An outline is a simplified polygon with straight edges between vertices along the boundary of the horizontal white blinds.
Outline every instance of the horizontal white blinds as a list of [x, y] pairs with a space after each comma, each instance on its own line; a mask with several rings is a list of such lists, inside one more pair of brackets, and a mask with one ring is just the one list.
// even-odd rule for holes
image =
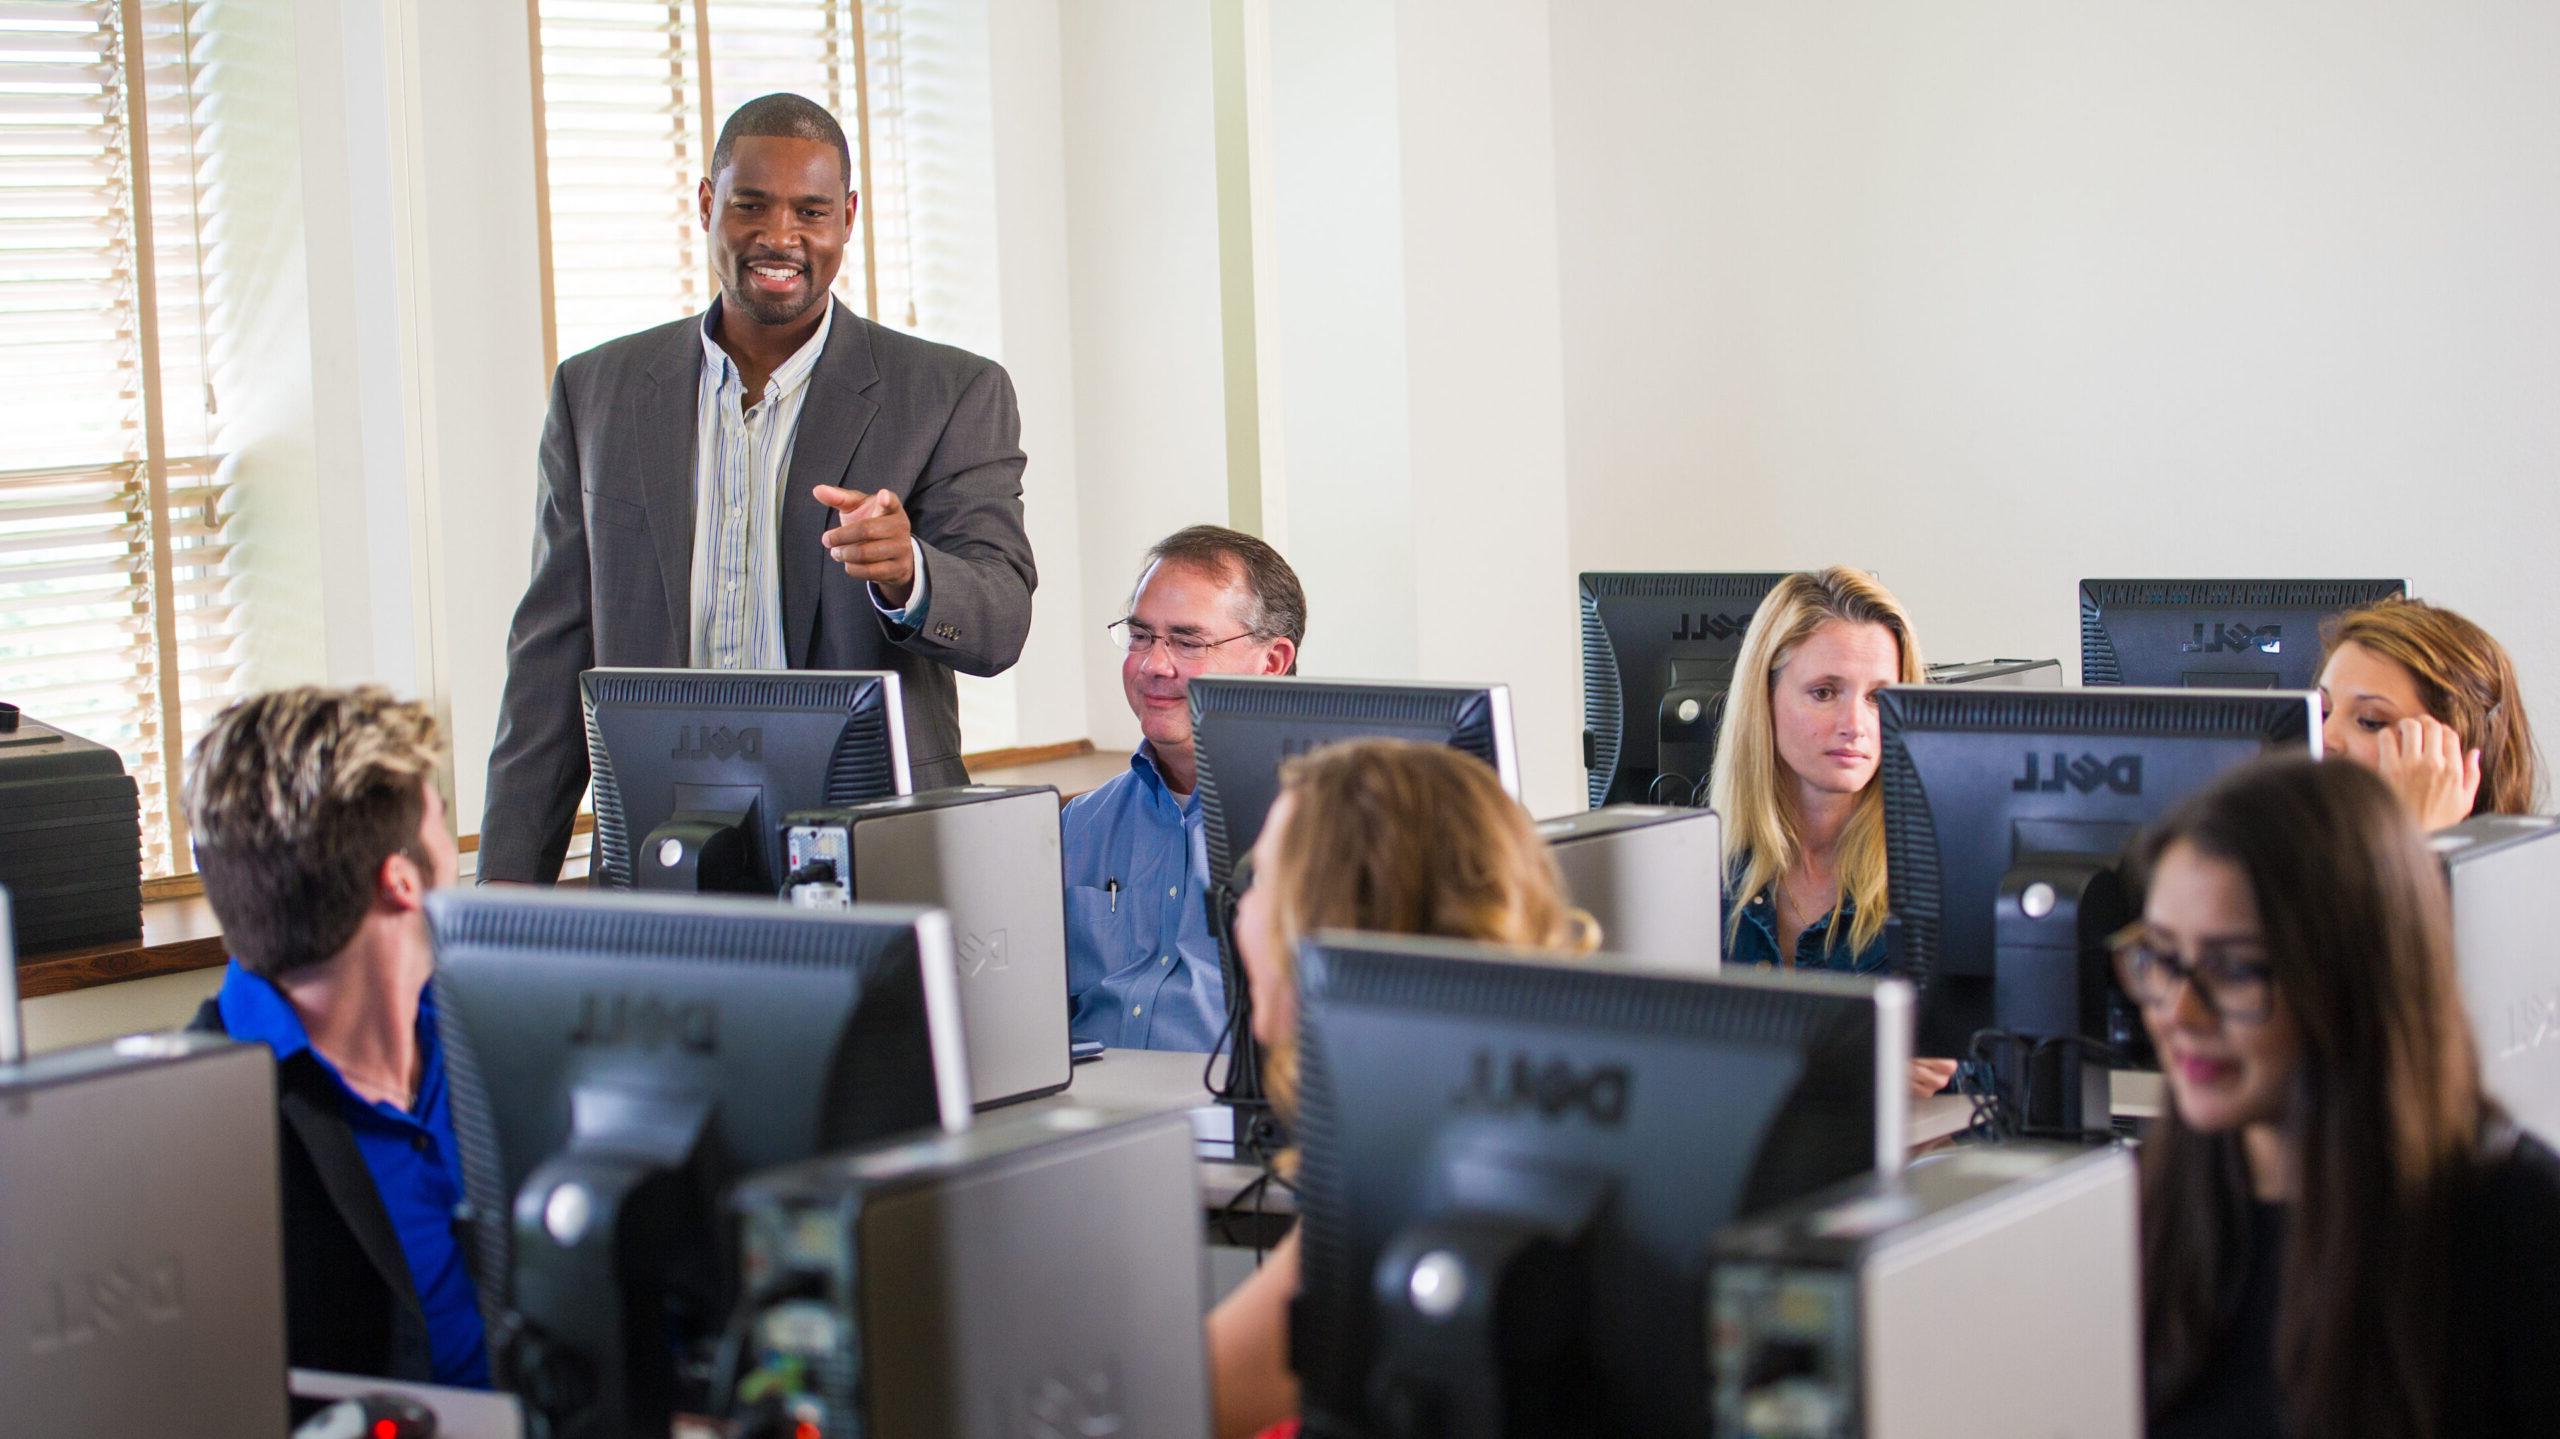
[[101, 0], [97, 3], [0, 3], [0, 694], [36, 718], [117, 748], [143, 793], [146, 875], [187, 870], [174, 798], [185, 735], [233, 695], [239, 670], [228, 489], [210, 380], [220, 316], [219, 236], [209, 232], [201, 199], [219, 175], [198, 123], [195, 74], [211, 0]]

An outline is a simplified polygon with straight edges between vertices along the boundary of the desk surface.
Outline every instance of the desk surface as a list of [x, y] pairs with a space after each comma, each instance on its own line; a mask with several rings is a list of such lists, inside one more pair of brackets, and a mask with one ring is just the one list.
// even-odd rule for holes
[[[1196, 1053], [1114, 1049], [1099, 1059], [1076, 1066], [1068, 1090], [995, 1113], [1032, 1112], [1071, 1105], [1148, 1112], [1195, 1109], [1216, 1102], [1203, 1083], [1204, 1057]], [[1959, 1095], [1945, 1094], [1914, 1102], [1911, 1107], [1911, 1142], [1916, 1148], [1962, 1131], [1971, 1121], [1971, 1103]], [[1224, 1204], [1260, 1173], [1257, 1165], [1204, 1160], [1202, 1184], [1204, 1197], [1213, 1207]], [[1285, 1212], [1288, 1196], [1282, 1191], [1271, 1196], [1271, 1209]]]

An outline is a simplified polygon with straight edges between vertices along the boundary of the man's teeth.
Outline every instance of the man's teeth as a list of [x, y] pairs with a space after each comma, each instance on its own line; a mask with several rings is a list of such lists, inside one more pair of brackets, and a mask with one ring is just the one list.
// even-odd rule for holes
[[779, 266], [756, 265], [751, 267], [756, 273], [778, 279], [788, 279], [794, 277], [799, 273], [796, 268]]

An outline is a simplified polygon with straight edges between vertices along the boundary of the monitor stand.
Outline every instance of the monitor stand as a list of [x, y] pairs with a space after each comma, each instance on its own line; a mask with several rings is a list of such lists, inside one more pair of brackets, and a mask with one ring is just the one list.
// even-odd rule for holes
[[1993, 1080], [2015, 1136], [2069, 1141], [2103, 1139], [2111, 1133], [2109, 1007], [2113, 984], [2108, 941], [2135, 913], [2121, 870], [2112, 859], [2072, 854], [2029, 854], [2012, 866], [2003, 879], [1994, 916], [1994, 1009], [2000, 1041], [1992, 1060]]
[[764, 878], [759, 824], [762, 796], [757, 786], [678, 785], [675, 814], [648, 834], [631, 861], [635, 889], [692, 893], [776, 893], [778, 887]]
[[669, 1339], [672, 1317], [688, 1299], [708, 1310], [716, 1279], [717, 1256], [696, 1256], [699, 1274], [671, 1268], [673, 1236], [711, 1232], [704, 1198], [693, 1190], [693, 1158], [709, 1121], [709, 1106], [600, 1087], [582, 1087], [573, 1094], [573, 1136], [565, 1150], [533, 1171], [514, 1200], [512, 1273], [496, 1344], [501, 1380], [524, 1399], [538, 1439], [623, 1439], [635, 1433], [665, 1433], [678, 1404], [676, 1358]]
[[1476, 1177], [1511, 1193], [1504, 1209], [1468, 1208], [1406, 1228], [1391, 1239], [1379, 1258], [1376, 1293], [1381, 1312], [1379, 1358], [1367, 1402], [1375, 1433], [1387, 1439], [1435, 1439], [1448, 1434], [1488, 1439], [1596, 1439], [1596, 1414], [1584, 1401], [1591, 1381], [1576, 1357], [1591, 1296], [1581, 1243], [1606, 1194], [1604, 1185], [1567, 1176], [1511, 1174], [1507, 1183], [1486, 1172]]

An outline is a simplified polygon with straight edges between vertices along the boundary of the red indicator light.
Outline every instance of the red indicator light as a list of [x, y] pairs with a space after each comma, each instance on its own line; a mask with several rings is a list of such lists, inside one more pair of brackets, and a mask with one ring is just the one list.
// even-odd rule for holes
[[397, 1439], [398, 1424], [388, 1417], [375, 1420], [372, 1426], [372, 1439]]
[[792, 1439], [823, 1439], [822, 1432], [817, 1424], [804, 1419], [795, 1423]]

